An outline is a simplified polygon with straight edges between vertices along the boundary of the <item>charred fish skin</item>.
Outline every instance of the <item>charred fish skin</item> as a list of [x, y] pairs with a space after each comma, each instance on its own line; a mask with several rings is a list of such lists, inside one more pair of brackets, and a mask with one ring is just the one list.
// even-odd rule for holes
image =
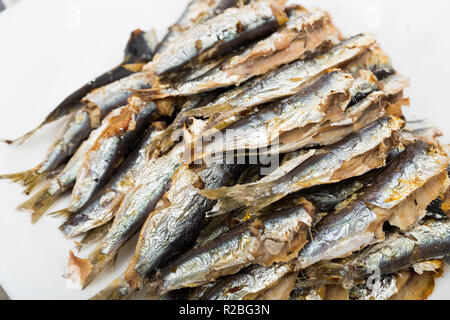
[[203, 22], [221, 13], [227, 9], [236, 6], [241, 2], [245, 5], [249, 0], [239, 1], [241, 0], [191, 0], [182, 15], [175, 24], [170, 27], [168, 32], [155, 49], [155, 54], [163, 54], [167, 49], [170, 43], [174, 41], [178, 38], [185, 32], [194, 26]]
[[133, 145], [134, 141], [138, 140], [151, 121], [157, 111], [157, 106], [153, 101], [145, 102], [136, 97], [132, 97], [129, 101], [127, 108], [124, 108], [120, 114], [110, 120], [106, 131], [102, 133], [92, 148], [88, 152], [85, 160], [77, 178], [72, 194], [69, 211], [75, 212], [82, 208], [92, 196], [111, 176], [116, 166], [129, 152]]
[[202, 246], [196, 248], [182, 255], [172, 263], [164, 267], [158, 276], [160, 284], [158, 293], [163, 293], [185, 287], [195, 287], [215, 280], [221, 276], [233, 274], [254, 263], [269, 266], [276, 262], [289, 261], [304, 245], [307, 241], [309, 227], [312, 223], [313, 209], [309, 202], [304, 205], [288, 210], [275, 212], [250, 220], [218, 238]]
[[392, 210], [416, 190], [447, 167], [448, 160], [444, 154], [432, 146], [422, 141], [418, 141], [408, 146], [387, 168], [386, 167], [372, 183], [361, 191], [361, 195], [350, 205], [325, 217], [319, 224], [313, 241], [307, 244], [300, 254], [298, 260], [298, 267], [303, 269], [319, 261], [344, 257], [367, 246], [377, 239], [383, 236], [381, 228], [392, 214]]
[[120, 203], [127, 191], [132, 187], [134, 178], [145, 164], [146, 160], [146, 153], [148, 148], [159, 135], [163, 129], [158, 125], [149, 128], [139, 144], [130, 156], [128, 156], [124, 162], [113, 176], [108, 184], [91, 199], [82, 209], [70, 216], [70, 218], [62, 224], [59, 228], [67, 238], [73, 238], [92, 229], [100, 226], [106, 223], [112, 219], [116, 208]]
[[248, 41], [260, 38], [275, 30], [281, 24], [285, 22], [287, 18], [280, 5], [277, 2], [260, 1], [238, 8], [231, 8], [225, 11], [221, 14], [209, 20], [190, 29], [184, 33], [177, 39], [169, 43], [167, 48], [162, 54], [156, 55], [151, 64], [146, 66], [145, 70], [150, 70], [158, 76], [172, 72], [182, 67], [188, 62], [201, 56], [201, 59], [207, 60], [230, 52]]

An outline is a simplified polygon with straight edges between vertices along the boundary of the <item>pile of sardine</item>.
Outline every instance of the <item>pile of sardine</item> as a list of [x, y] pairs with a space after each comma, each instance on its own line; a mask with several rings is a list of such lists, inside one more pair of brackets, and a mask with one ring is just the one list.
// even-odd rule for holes
[[[23, 184], [28, 195], [37, 185], [42, 188], [18, 208], [32, 212], [33, 223], [40, 219], [60, 196], [71, 190], [70, 203], [66, 209], [49, 214], [64, 219], [60, 229], [68, 239], [77, 239], [75, 250], [69, 254], [67, 277], [82, 289], [88, 286], [115, 258], [120, 250], [134, 235], [139, 234], [135, 253], [122, 275], [92, 298], [97, 299], [127, 299], [141, 291], [155, 299], [426, 299], [433, 291], [435, 279], [443, 273], [446, 255], [450, 255], [450, 200], [449, 157], [439, 140], [441, 132], [425, 121], [406, 121], [401, 108], [410, 102], [402, 94], [409, 80], [396, 72], [389, 58], [371, 34], [344, 37], [333, 24], [329, 13], [318, 9], [308, 10], [299, 5], [288, 5], [282, 0], [193, 0], [159, 44], [153, 32], [133, 31], [126, 47], [124, 60], [119, 66], [90, 82], [65, 99], [39, 127], [66, 116], [67, 124], [41, 164], [29, 171], [1, 176]], [[37, 130], [9, 143], [22, 143]]]

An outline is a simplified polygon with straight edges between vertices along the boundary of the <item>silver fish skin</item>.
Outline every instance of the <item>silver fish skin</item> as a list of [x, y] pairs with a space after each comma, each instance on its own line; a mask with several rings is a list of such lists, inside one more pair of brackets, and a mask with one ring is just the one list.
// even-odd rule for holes
[[35, 185], [66, 161], [78, 149], [81, 144], [89, 135], [91, 131], [101, 125], [101, 121], [112, 111], [117, 108], [127, 104], [127, 101], [133, 93], [130, 89], [138, 90], [150, 88], [151, 84], [148, 75], [142, 72], [138, 72], [94, 90], [87, 94], [82, 100], [81, 107], [73, 113], [66, 125], [61, 136], [53, 145], [49, 150], [44, 162], [34, 169], [20, 173], [0, 176], [0, 178], [6, 178], [23, 184], [28, 187], [25, 192], [30, 192]]
[[[288, 173], [278, 179], [266, 182], [235, 186], [230, 188], [222, 188], [214, 190], [201, 190], [201, 194], [213, 199], [221, 199], [220, 214], [228, 211], [230, 206], [234, 210], [237, 203], [251, 208], [251, 210], [257, 211], [284, 197], [289, 194], [318, 185], [334, 183], [356, 176], [362, 175], [376, 168], [384, 166], [389, 152], [396, 144], [396, 136], [403, 126], [403, 121], [396, 117], [383, 117], [355, 133], [348, 136], [341, 141], [317, 152]], [[355, 161], [360, 163], [350, 170], [346, 170], [346, 165]], [[371, 155], [372, 163], [366, 161], [367, 154]], [[229, 205], [224, 201], [230, 201]]]
[[104, 119], [101, 126], [95, 130], [91, 132], [88, 139], [84, 141], [60, 173], [49, 181], [45, 186], [30, 199], [19, 206], [18, 209], [32, 212], [32, 221], [36, 223], [45, 212], [62, 194], [73, 186], [75, 182], [83, 162], [86, 154], [93, 145], [98, 137], [108, 124], [108, 120], [116, 114], [117, 111], [112, 113]]
[[121, 64], [90, 81], [66, 97], [52, 112], [48, 114], [43, 122], [35, 129], [27, 133], [18, 139], [6, 142], [11, 143], [15, 143], [20, 144], [24, 142], [41, 128], [45, 125], [61, 118], [66, 115], [72, 114], [73, 115], [86, 106], [80, 102], [83, 97], [91, 91], [95, 89], [106, 85], [141, 70], [144, 64], [149, 62], [153, 55], [157, 42], [155, 31], [151, 30], [146, 32], [138, 29], [132, 32], [126, 46], [124, 54], [124, 58]]
[[137, 178], [148, 163], [149, 159], [156, 159], [160, 156], [165, 154], [176, 142], [173, 138], [174, 131], [181, 129], [186, 119], [183, 115], [186, 111], [200, 107], [207, 103], [216, 96], [214, 92], [190, 98], [183, 106], [181, 111], [171, 125], [163, 130], [158, 126], [142, 140], [144, 141], [133, 156], [129, 157], [112, 178], [110, 182], [97, 194], [80, 210], [69, 218], [67, 222], [60, 226], [61, 231], [70, 239], [82, 233], [86, 232], [111, 220], [125, 196], [137, 183]]
[[255, 218], [233, 229], [229, 232], [205, 245], [196, 248], [182, 255], [173, 262], [163, 268], [157, 277], [158, 289], [159, 294], [186, 287], [195, 287], [215, 280], [222, 276], [236, 273], [240, 270], [252, 264], [269, 265], [279, 262], [290, 261], [304, 245], [307, 241], [309, 227], [312, 222], [314, 211], [310, 203], [305, 202], [305, 204], [289, 210], [275, 212]]
[[228, 53], [236, 48], [240, 47], [243, 43], [263, 37], [272, 32], [281, 24], [283, 24], [287, 19], [282, 7], [277, 1], [258, 1], [240, 8], [231, 8], [225, 11], [221, 14], [193, 27], [185, 32], [175, 40], [170, 42], [164, 52], [155, 56], [152, 62], [143, 68], [159, 76], [163, 75], [176, 70], [182, 67], [187, 63], [201, 56], [206, 60]]
[[168, 154], [157, 159], [150, 159], [142, 169], [135, 181], [135, 185], [127, 193], [121, 203], [115, 212], [115, 217], [112, 225], [105, 237], [97, 246], [87, 259], [81, 259], [77, 257], [71, 252], [69, 263], [69, 271], [75, 268], [78, 272], [71, 273], [71, 280], [75, 285], [83, 287], [87, 286], [96, 276], [116, 255], [121, 246], [139, 231], [142, 226], [149, 215], [154, 209], [158, 202], [170, 186], [171, 179], [176, 170], [183, 164], [184, 145], [181, 143], [174, 147]]
[[242, 119], [229, 126], [223, 134], [224, 139], [215, 139], [210, 143], [206, 143], [202, 150], [205, 155], [220, 153], [226, 151], [244, 149], [255, 149], [268, 146], [279, 139], [284, 133], [314, 125], [323, 123], [331, 119], [341, 118], [345, 109], [351, 100], [350, 91], [354, 81], [353, 76], [337, 71], [333, 71], [320, 78], [310, 86], [297, 94], [283, 100], [275, 102], [264, 108], [260, 111], [248, 117]]
[[82, 102], [87, 105], [90, 110], [90, 114], [91, 122], [94, 124], [106, 116], [110, 112], [118, 107], [125, 105], [133, 93], [133, 90], [147, 89], [151, 87], [151, 82], [148, 74], [144, 72], [139, 72], [92, 91], [82, 99]]
[[152, 143], [162, 132], [162, 128], [158, 124], [150, 127], [140, 143], [133, 152], [124, 162], [113, 176], [108, 184], [91, 199], [82, 209], [70, 216], [70, 218], [62, 224], [59, 228], [66, 237], [70, 239], [105, 224], [113, 219], [115, 211], [128, 191], [133, 187], [135, 178], [146, 164], [148, 150]]
[[388, 274], [393, 273], [405, 268], [410, 267], [419, 262], [430, 260], [441, 259], [450, 254], [450, 219], [444, 220], [426, 221], [415, 226], [404, 234], [394, 234], [389, 237], [383, 242], [371, 248], [367, 251], [351, 260], [345, 262], [344, 269], [344, 274], [346, 278], [353, 279], [358, 279], [369, 276], [375, 270], [380, 270], [380, 274]]
[[238, 6], [241, 3], [246, 4], [248, 0], [243, 1], [239, 0], [191, 0], [185, 10], [175, 24], [169, 27], [169, 31], [155, 49], [155, 54], [163, 54], [169, 46], [169, 44], [179, 38], [185, 32], [194, 26], [199, 24], [221, 13], [229, 8]]
[[162, 83], [162, 89], [154, 88], [151, 96], [161, 98], [169, 96], [187, 96], [219, 88], [239, 85], [249, 79], [266, 73], [280, 66], [304, 57], [308, 53], [313, 52], [323, 46], [332, 46], [339, 43], [340, 37], [339, 31], [332, 25], [331, 19], [327, 13], [322, 11], [317, 11], [310, 14], [304, 13], [289, 20], [286, 25], [268, 37], [235, 54], [221, 63], [214, 62], [211, 66], [207, 65], [203, 71], [197, 71], [182, 80], [167, 84]]
[[84, 206], [89, 200], [107, 181], [120, 161], [127, 156], [135, 141], [139, 139], [157, 112], [157, 107], [155, 103], [151, 101], [147, 102], [143, 101], [137, 97], [132, 97], [129, 101], [127, 107], [123, 109], [120, 114], [110, 120], [108, 125], [104, 132], [100, 135], [94, 145], [87, 153], [73, 189], [68, 210], [72, 212], [76, 212]]
[[128, 99], [133, 93], [130, 89], [148, 89], [150, 86], [150, 82], [144, 73], [139, 72], [92, 91], [82, 100], [84, 106], [74, 113], [69, 119], [60, 138], [54, 144], [49, 150], [44, 162], [35, 169], [22, 173], [2, 176], [22, 183], [29, 188], [25, 191], [28, 192], [40, 181], [66, 161], [79, 148], [81, 144], [89, 135], [92, 130], [100, 125], [103, 118], [113, 110], [126, 104]]
[[73, 115], [63, 130], [63, 134], [50, 149], [45, 161], [44, 161], [36, 173], [42, 174], [56, 170], [58, 166], [74, 153], [78, 147], [88, 136], [91, 130], [89, 114], [84, 110], [80, 110]]
[[[403, 76], [395, 74], [384, 79], [380, 83], [383, 88], [382, 90], [374, 91], [369, 94], [363, 99], [351, 105], [345, 110], [343, 118], [338, 121], [325, 123], [316, 129], [316, 134], [313, 132], [312, 136], [296, 141], [292, 139], [278, 145], [271, 146], [270, 152], [283, 153], [298, 149], [324, 147], [336, 143], [352, 133], [357, 131], [380, 118], [387, 115], [402, 116], [401, 106], [408, 104], [403, 97], [403, 91], [409, 84], [409, 80]], [[403, 140], [405, 130], [401, 134]]]
[[254, 265], [246, 269], [235, 275], [227, 276], [220, 279], [199, 298], [202, 300], [252, 300], [265, 291], [275, 286], [286, 276], [293, 272], [293, 268], [290, 264], [281, 263], [268, 267]]
[[[175, 174], [169, 191], [167, 195], [171, 204], [167, 207], [160, 210], [158, 207], [148, 220], [141, 232], [142, 237], [138, 247], [139, 251], [138, 258], [136, 262], [135, 269], [143, 278], [156, 267], [158, 267], [178, 249], [193, 241], [199, 230], [202, 225], [206, 213], [212, 206], [214, 202], [205, 198], [198, 194], [194, 185], [200, 183], [207, 187], [229, 185], [229, 183], [239, 170], [240, 166], [236, 165], [229, 165], [215, 164], [197, 173], [196, 177], [188, 177], [194, 174], [192, 171], [183, 167], [179, 169], [179, 173]], [[193, 178], [194, 184], [190, 183]], [[189, 170], [189, 172], [183, 172]]]
[[317, 231], [312, 242], [308, 243], [300, 253], [297, 263], [299, 268], [303, 269], [319, 261], [326, 261], [347, 256], [369, 245], [378, 239], [383, 238], [382, 225], [389, 220], [395, 208], [434, 177], [439, 175], [448, 165], [447, 156], [439, 149], [422, 141], [418, 141], [408, 147], [384, 170], [379, 175], [370, 185], [361, 190], [361, 195], [354, 200], [351, 204], [326, 216], [316, 227]]
[[162, 265], [177, 252], [186, 248], [195, 238], [204, 222], [205, 213], [213, 205], [213, 201], [198, 195], [196, 188], [211, 185], [220, 186], [229, 184], [240, 170], [242, 166], [215, 164], [209, 167], [197, 170], [186, 165], [181, 166], [173, 176], [171, 186], [157, 206], [154, 212], [150, 214], [141, 230], [134, 257], [130, 260], [127, 270], [122, 276], [96, 295], [94, 299], [103, 298], [112, 299], [123, 299], [131, 296], [143, 286], [145, 278], [158, 267]]
[[382, 276], [380, 280], [375, 283], [372, 288], [368, 288], [366, 283], [360, 284], [353, 286], [350, 290], [349, 296], [351, 300], [388, 300], [400, 291], [402, 286], [407, 282], [411, 275], [408, 271], [402, 271], [402, 272], [385, 275]]
[[72, 114], [63, 129], [60, 136], [48, 150], [44, 161], [35, 168], [24, 172], [11, 174], [1, 175], [0, 179], [8, 179], [20, 183], [26, 187], [25, 193], [30, 193], [38, 183], [57, 170], [65, 161], [71, 157], [80, 145], [89, 135], [92, 129], [89, 114], [85, 109], [82, 109]]
[[372, 36], [363, 34], [355, 36], [344, 41], [334, 47], [325, 53], [319, 55], [306, 60], [298, 60], [287, 65], [274, 70], [258, 78], [252, 79], [233, 90], [208, 106], [194, 112], [193, 115], [200, 116], [210, 116], [214, 114], [219, 115], [210, 126], [219, 131], [239, 119], [239, 114], [256, 106], [296, 94], [317, 78], [327, 72], [331, 69], [340, 67], [364, 53], [376, 43], [375, 39]]

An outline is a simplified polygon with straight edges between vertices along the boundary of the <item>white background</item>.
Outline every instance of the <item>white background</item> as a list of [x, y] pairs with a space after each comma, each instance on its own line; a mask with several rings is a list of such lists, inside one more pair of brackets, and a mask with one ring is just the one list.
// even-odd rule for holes
[[[131, 31], [136, 28], [144, 29], [155, 28], [161, 38], [168, 26], [176, 20], [185, 7], [187, 0], [133, 0], [121, 1], [99, 0], [26, 0], [0, 14], [0, 138], [14, 138], [34, 127], [65, 97], [89, 79], [106, 71], [121, 61], [125, 44]], [[331, 12], [338, 27], [348, 36], [362, 32], [371, 32], [376, 34], [382, 46], [391, 56], [398, 71], [411, 77], [412, 87], [407, 91], [412, 101], [411, 110], [407, 111], [421, 118], [429, 118], [450, 137], [449, 119], [450, 97], [450, 67], [447, 60], [450, 50], [450, 21], [448, 17], [450, 2], [445, 0], [376, 0], [305, 0], [300, 3], [310, 8], [318, 6]], [[37, 225], [31, 226], [29, 214], [14, 211], [15, 207], [26, 199], [18, 186], [0, 180], [0, 282], [12, 299], [84, 299], [93, 295], [123, 271], [127, 258], [132, 254], [134, 243], [130, 242], [122, 251], [114, 272], [104, 272], [86, 291], [67, 290], [64, 275], [68, 251], [74, 244], [62, 236], [57, 228], [61, 221], [45, 216]], [[58, 131], [59, 123], [47, 127], [22, 147], [0, 146], [0, 173], [9, 173], [31, 168], [39, 162]], [[433, 298], [450, 299], [450, 277], [439, 279]], [[53, 209], [63, 208], [66, 202], [59, 202]]]

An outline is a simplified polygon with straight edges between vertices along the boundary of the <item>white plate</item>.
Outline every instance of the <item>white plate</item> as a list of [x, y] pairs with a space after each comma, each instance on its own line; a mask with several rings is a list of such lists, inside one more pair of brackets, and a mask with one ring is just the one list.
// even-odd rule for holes
[[[111, 1], [105, 0], [47, 0], [33, 1], [26, 0], [0, 14], [0, 138], [14, 138], [36, 126], [62, 99], [89, 79], [116, 65], [122, 58], [123, 49], [130, 32], [136, 28], [147, 29], [156, 28], [160, 38], [168, 26], [175, 21], [185, 7], [187, 0], [148, 1], [144, 0]], [[419, 116], [431, 119], [450, 137], [449, 115], [450, 101], [450, 66], [447, 60], [450, 49], [449, 35], [450, 23], [447, 16], [450, 6], [449, 1], [429, 1], [424, 8], [423, 1], [399, 0], [373, 0], [369, 1], [353, 0], [302, 0], [302, 4], [308, 7], [318, 6], [327, 9], [333, 14], [335, 22], [346, 35], [368, 31], [376, 34], [383, 47], [391, 56], [398, 70], [412, 78], [412, 85], [408, 92], [412, 100], [412, 111]], [[114, 272], [104, 272], [93, 284], [83, 291], [69, 290], [63, 277], [67, 261], [68, 252], [73, 246], [73, 242], [66, 240], [57, 228], [61, 221], [45, 216], [37, 225], [31, 226], [29, 214], [16, 212], [15, 207], [27, 198], [20, 193], [21, 187], [0, 180], [0, 282], [12, 299], [87, 299], [120, 274], [133, 250], [132, 241], [122, 250]], [[25, 145], [18, 147], [0, 146], [0, 173], [8, 173], [31, 168], [41, 160], [54, 137], [59, 124], [54, 124], [47, 127]], [[439, 279], [432, 299], [450, 299], [450, 276]], [[56, 210], [64, 207], [66, 199], [52, 208]]]

